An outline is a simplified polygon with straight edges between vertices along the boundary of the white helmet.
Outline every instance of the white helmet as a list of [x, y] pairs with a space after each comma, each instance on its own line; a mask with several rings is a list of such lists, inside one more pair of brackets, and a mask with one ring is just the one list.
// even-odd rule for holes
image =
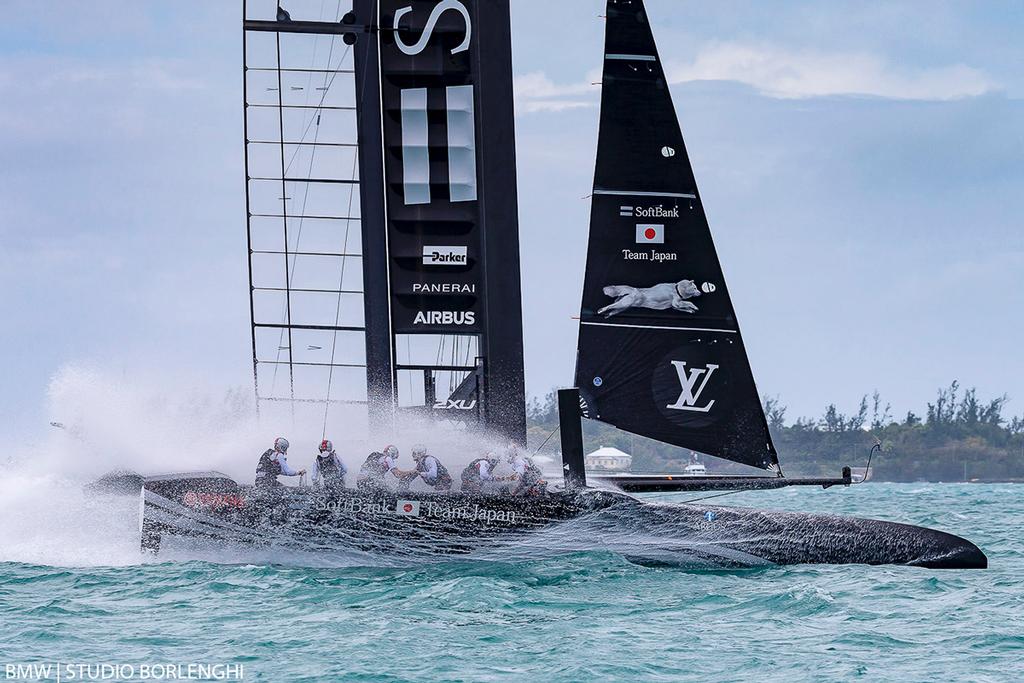
[[286, 453], [290, 445], [288, 440], [284, 437], [280, 437], [274, 440], [274, 450], [282, 453]]
[[412, 449], [412, 457], [414, 458], [425, 457], [427, 454], [427, 449], [425, 445], [421, 444], [415, 444]]
[[382, 453], [386, 456], [396, 458], [399, 456], [399, 451], [397, 447], [393, 445], [387, 445]]
[[505, 450], [506, 460], [508, 463], [512, 463], [518, 458], [519, 454], [519, 449], [514, 443], [510, 443]]
[[334, 451], [333, 445], [331, 441], [324, 439], [321, 443], [319, 447], [320, 453], [330, 453]]

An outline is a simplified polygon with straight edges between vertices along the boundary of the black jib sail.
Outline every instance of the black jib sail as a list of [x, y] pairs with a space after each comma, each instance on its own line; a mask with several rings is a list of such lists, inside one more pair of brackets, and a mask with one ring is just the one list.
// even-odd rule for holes
[[633, 433], [765, 469], [775, 468], [778, 462], [681, 133], [666, 80], [642, 0], [609, 0], [599, 135], [587, 265], [582, 304], [576, 379], [585, 403], [584, 414]]

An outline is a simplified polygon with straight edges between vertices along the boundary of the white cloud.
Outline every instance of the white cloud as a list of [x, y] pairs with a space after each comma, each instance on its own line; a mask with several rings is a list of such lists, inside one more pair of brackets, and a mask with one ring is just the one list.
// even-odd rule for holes
[[[598, 87], [591, 84], [591, 79], [584, 83], [570, 84], [557, 84], [542, 72], [533, 72], [515, 78], [514, 84], [516, 108], [519, 113], [530, 113], [547, 111], [554, 112], [596, 106]], [[593, 80], [601, 80], [598, 74]]]
[[914, 100], [950, 100], [977, 96], [998, 89], [998, 84], [982, 71], [962, 64], [927, 68], [902, 67], [889, 63], [877, 56], [865, 53], [831, 53], [809, 50], [793, 50], [767, 45], [755, 46], [732, 43], [715, 43], [703, 48], [692, 62], [669, 64], [666, 69], [670, 82], [675, 83], [704, 80], [719, 80], [739, 82], [755, 87], [765, 95], [781, 98], [803, 98], [840, 95], [855, 95]]
[[181, 103], [184, 98], [193, 103], [210, 96], [216, 78], [198, 72], [195, 65], [176, 59], [138, 59], [115, 63], [100, 60], [88, 61], [46, 55], [0, 58], [0, 126], [5, 140], [15, 139], [20, 143], [63, 140], [74, 141], [85, 135], [93, 137], [104, 132], [111, 137], [126, 138], [149, 133], [143, 121]]
[[[1000, 89], [1000, 85], [983, 71], [963, 64], [935, 67], [900, 67], [872, 54], [853, 52], [848, 53], [790, 49], [767, 45], [749, 45], [727, 42], [711, 44], [703, 48], [691, 62], [670, 62], [665, 65], [668, 78], [672, 84], [707, 80], [730, 81], [750, 85], [766, 96], [787, 99], [844, 95], [877, 97], [892, 99], [941, 101], [974, 97]], [[555, 83], [545, 72], [532, 72], [515, 78], [516, 107], [519, 113], [553, 112], [597, 106], [601, 73], [596, 70], [589, 73], [583, 83]]]

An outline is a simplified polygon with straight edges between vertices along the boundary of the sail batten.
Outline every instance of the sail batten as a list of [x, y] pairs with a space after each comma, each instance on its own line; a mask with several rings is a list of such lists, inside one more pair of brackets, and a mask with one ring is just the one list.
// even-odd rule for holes
[[764, 469], [774, 468], [778, 462], [750, 368], [739, 327], [703, 208], [669, 89], [642, 0], [609, 0], [599, 135], [586, 274], [581, 308], [576, 379], [585, 407], [585, 415], [639, 435]]
[[604, 58], [612, 60], [639, 61], [658, 61], [658, 57], [654, 55], [644, 55], [622, 54], [606, 54]]
[[629, 196], [660, 197], [676, 198], [697, 199], [696, 195], [691, 193], [679, 193], [650, 191], [628, 190], [615, 190], [611, 189], [595, 188], [593, 194], [602, 195]]
[[710, 332], [728, 334], [739, 334], [738, 330], [734, 329], [710, 328], [671, 326], [607, 323], [588, 321], [580, 323], [586, 326], [595, 326], [619, 328], [649, 329], [696, 332]]

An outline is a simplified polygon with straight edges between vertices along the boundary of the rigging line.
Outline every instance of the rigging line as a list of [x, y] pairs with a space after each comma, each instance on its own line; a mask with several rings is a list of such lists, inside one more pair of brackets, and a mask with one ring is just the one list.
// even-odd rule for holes
[[683, 501], [679, 504], [688, 504], [701, 501], [735, 494], [750, 490], [752, 489], [738, 489], [706, 496], [705, 496]]
[[[322, 435], [322, 439], [326, 439], [326, 431], [329, 414], [330, 398], [333, 381], [334, 366], [338, 334], [338, 330], [334, 330], [332, 338], [331, 365], [329, 372]], [[342, 258], [339, 282], [339, 292], [336, 306], [335, 327], [339, 326], [341, 311], [342, 293], [347, 259]], [[346, 222], [346, 227], [343, 248], [343, 252], [346, 252], [350, 233], [350, 222]], [[354, 195], [354, 185], [349, 187], [350, 195], [348, 201], [348, 210], [350, 214]], [[355, 173], [359, 155], [354, 155], [352, 174]]]
[[[473, 340], [467, 339], [465, 344], [464, 359], [463, 364], [469, 366], [469, 357], [471, 349], [472, 341]], [[465, 380], [469, 373], [462, 373], [462, 374], [458, 382], [456, 383], [455, 388], [461, 385], [461, 383]]]
[[[332, 336], [331, 365], [329, 371], [323, 426], [322, 438], [326, 440], [326, 432], [329, 414], [330, 398], [332, 387], [338, 333], [336, 329]], [[335, 327], [339, 327], [344, 285], [344, 277], [348, 258], [342, 257], [341, 262], [335, 320]], [[346, 222], [342, 253], [347, 253], [347, 246], [350, 235], [351, 219], [349, 218]], [[346, 215], [351, 216], [355, 185], [350, 185], [348, 203]], [[351, 172], [354, 178], [356, 171], [359, 157], [357, 152], [353, 157], [353, 167]], [[337, 7], [340, 14], [340, 0]]]
[[[290, 288], [290, 278], [288, 266], [288, 222], [287, 191], [285, 179], [286, 174], [285, 167], [283, 108], [283, 91], [281, 65], [281, 56], [280, 33], [277, 33], [276, 40], [277, 72], [279, 108], [278, 117], [281, 145], [280, 149], [282, 205], [284, 240], [286, 318], [288, 342], [288, 361], [290, 398], [294, 401], [295, 396], [293, 358], [293, 349], [291, 323]], [[294, 403], [291, 403], [291, 416], [294, 429]]]
[[[330, 86], [327, 81], [327, 74], [324, 74], [324, 91], [320, 101], [299, 141], [304, 142], [312, 124], [316, 121], [316, 127], [313, 140], [314, 144], [311, 148], [309, 165], [307, 177], [311, 176], [317, 150], [315, 143], [319, 140], [321, 108]], [[306, 182], [301, 209], [299, 214], [298, 233], [297, 231], [295, 253], [292, 259], [291, 269], [294, 270], [300, 248], [301, 239], [306, 215], [306, 210], [310, 188], [310, 183]], [[296, 146], [287, 167], [282, 173], [282, 177], [286, 176], [301, 147]], [[279, 336], [277, 361], [280, 361], [280, 355], [285, 331], [283, 328]], [[332, 58], [335, 36], [332, 36], [327, 62], [328, 69]], [[275, 364], [275, 371], [272, 381], [272, 391], [276, 383], [276, 371], [279, 366]], [[348, 48], [339, 61], [339, 67], [344, 61], [350, 48]], [[315, 64], [317, 46], [314, 42], [313, 63]], [[282, 156], [284, 143], [283, 124], [281, 133], [282, 141]], [[351, 210], [347, 212], [346, 221], [350, 218]], [[309, 94], [307, 89], [307, 104], [309, 101]], [[287, 242], [287, 224], [285, 234]], [[311, 82], [313, 76], [310, 74], [309, 78]], [[287, 222], [287, 214], [283, 218]], [[289, 342], [289, 353], [291, 353], [290, 346]], [[334, 82], [332, 77], [331, 84]], [[353, 178], [355, 173], [353, 170]]]
[[[292, 260], [291, 267], [293, 273], [301, 250], [301, 241], [311, 185], [312, 184], [306, 181], [303, 195], [302, 202], [299, 214], [295, 246], [292, 252]], [[311, 176], [315, 160], [317, 148], [315, 146], [311, 148], [307, 173], [307, 177]], [[320, 115], [317, 113], [317, 122], [313, 139], [315, 143], [319, 138], [320, 126], [319, 121]]]
[[[351, 45], [347, 47], [345, 52], [341, 57], [337, 68], [333, 70], [330, 67], [330, 60], [333, 55], [333, 44], [336, 36], [332, 36], [332, 41], [327, 63], [328, 71], [324, 75], [324, 82], [323, 90], [320, 100], [316, 106], [299, 139], [300, 143], [305, 140], [313, 123], [322, 112], [324, 103], [329, 92], [337, 75], [345, 72], [340, 69], [351, 49]], [[292, 152], [292, 157], [289, 162], [287, 167], [289, 171], [300, 149], [300, 145], [296, 145], [296, 149]], [[327, 80], [328, 74], [330, 75], [330, 81]]]
[[[411, 335], [406, 335], [407, 349], [407, 357], [412, 363], [411, 344]], [[409, 395], [411, 398], [413, 391], [413, 382], [411, 373], [407, 372], [407, 382], [409, 391]]]
[[[279, 333], [279, 338], [271, 384], [272, 393], [276, 387], [277, 376], [280, 365], [284, 336], [287, 328], [282, 328]], [[295, 252], [290, 266], [287, 262], [288, 247], [287, 242], [287, 230], [285, 230], [286, 240], [285, 250], [286, 268], [290, 267], [294, 271], [297, 260], [297, 253], [300, 249], [303, 221], [301, 217], [299, 221]], [[311, 70], [316, 64], [316, 57], [321, 36], [317, 35], [314, 40], [310, 66]], [[280, 84], [281, 66], [280, 62], [279, 33], [278, 36], [279, 105], [283, 107], [282, 93], [283, 89]], [[305, 97], [305, 104], [309, 105], [313, 75], [311, 72], [307, 78], [307, 83]], [[309, 184], [307, 183], [300, 216], [306, 216], [306, 203], [309, 191]], [[307, 177], [312, 176], [312, 167], [316, 151], [315, 145], [311, 149], [309, 170]], [[286, 176], [299, 149], [298, 146], [282, 174], [282, 179]], [[283, 148], [284, 132], [282, 123], [281, 131], [282, 157], [284, 153]], [[288, 303], [286, 298], [286, 310], [282, 312], [282, 317], [286, 316]], [[323, 17], [323, 0], [322, 0], [320, 16]], [[314, 141], [318, 140], [319, 124], [316, 131], [317, 137]], [[315, 117], [319, 118], [319, 112], [314, 112]], [[287, 221], [286, 211], [283, 220]], [[287, 192], [283, 192], [283, 196], [287, 197]], [[330, 66], [330, 59], [328, 59], [328, 69]], [[286, 285], [286, 296], [289, 289]], [[291, 347], [289, 343], [289, 353], [291, 353]]]
[[554, 430], [550, 433], [541, 445], [534, 451], [533, 456], [536, 456], [544, 447], [550, 440], [554, 435], [556, 433], [560, 430], [560, 425], [557, 425]]
[[[434, 365], [436, 366], [441, 364], [441, 360], [443, 356], [444, 351], [445, 335], [440, 335], [438, 343], [437, 353], [436, 351]], [[424, 403], [426, 403], [426, 387], [424, 392], [425, 396], [425, 400]], [[427, 372], [431, 372], [431, 378], [433, 378], [433, 374], [431, 370]]]
[[[465, 342], [461, 337], [456, 339], [455, 348], [452, 349], [452, 366], [456, 365], [462, 353], [462, 347]], [[454, 392], [462, 384], [461, 373], [451, 373], [449, 376], [449, 391]]]
[[[454, 365], [458, 362], [461, 342], [459, 338], [456, 338], [453, 347], [451, 358], [451, 364]], [[449, 373], [449, 393], [455, 392], [456, 385], [456, 373]]]
[[[451, 361], [452, 365], [456, 364], [461, 354], [461, 349], [463, 342], [462, 338], [457, 337], [453, 346]], [[449, 392], [453, 393], [458, 386], [459, 382], [457, 379], [457, 373], [449, 373]]]
[[[462, 354], [462, 347], [464, 343], [468, 343], [461, 336], [457, 336], [454, 341], [455, 342], [452, 346], [452, 366], [457, 365]], [[460, 380], [461, 373], [451, 373], [449, 376], [449, 391], [454, 392], [462, 382]]]
[[[320, 123], [322, 112], [319, 108], [323, 103], [323, 99], [326, 95], [330, 87], [327, 82], [327, 76], [325, 73], [324, 78], [324, 93], [315, 113], [299, 142], [305, 142], [305, 136], [309, 129], [309, 125], [315, 120], [316, 124], [313, 140], [314, 144], [311, 149], [307, 177], [312, 177], [312, 171], [315, 160], [317, 148], [315, 143], [319, 142]], [[296, 239], [295, 256], [292, 264], [293, 270], [300, 246], [311, 183], [306, 182], [301, 211], [299, 215], [298, 233]], [[329, 68], [333, 53], [334, 41], [337, 36], [332, 36], [327, 60]], [[339, 65], [343, 62], [350, 48], [348, 48], [341, 58]], [[293, 162], [299, 150], [298, 146], [293, 154], [292, 160]], [[351, 203], [346, 213], [350, 218], [351, 212]], [[316, 56], [316, 43], [314, 47], [313, 59], [315, 60]], [[352, 173], [353, 179], [355, 176], [355, 169]], [[312, 75], [310, 75], [310, 82], [312, 79]], [[307, 103], [308, 101], [308, 92], [307, 94]], [[351, 196], [351, 187], [350, 189], [350, 198]], [[346, 231], [348, 230], [348, 226], [346, 226]]]
[[[307, 121], [303, 134], [299, 139], [300, 144], [305, 141], [305, 137], [313, 121], [317, 121], [317, 125], [319, 128], [319, 118], [322, 112], [320, 108], [324, 103], [327, 92], [326, 88], [321, 95], [320, 100], [310, 115], [310, 119]], [[316, 66], [316, 56], [319, 48], [320, 36], [315, 36], [310, 65], [311, 69]], [[311, 71], [308, 77], [304, 105], [308, 106], [310, 104], [311, 84], [314, 73]], [[326, 64], [327, 71], [331, 69], [331, 57], [333, 53], [333, 48], [335, 36], [331, 36], [330, 48]], [[298, 144], [293, 151], [286, 170], [290, 170], [301, 148]], [[323, 0], [321, 6], [321, 19], [323, 15]]]
[[438, 344], [437, 351], [435, 355], [435, 365], [440, 365], [444, 350], [445, 339], [445, 335], [440, 335], [438, 340]]

